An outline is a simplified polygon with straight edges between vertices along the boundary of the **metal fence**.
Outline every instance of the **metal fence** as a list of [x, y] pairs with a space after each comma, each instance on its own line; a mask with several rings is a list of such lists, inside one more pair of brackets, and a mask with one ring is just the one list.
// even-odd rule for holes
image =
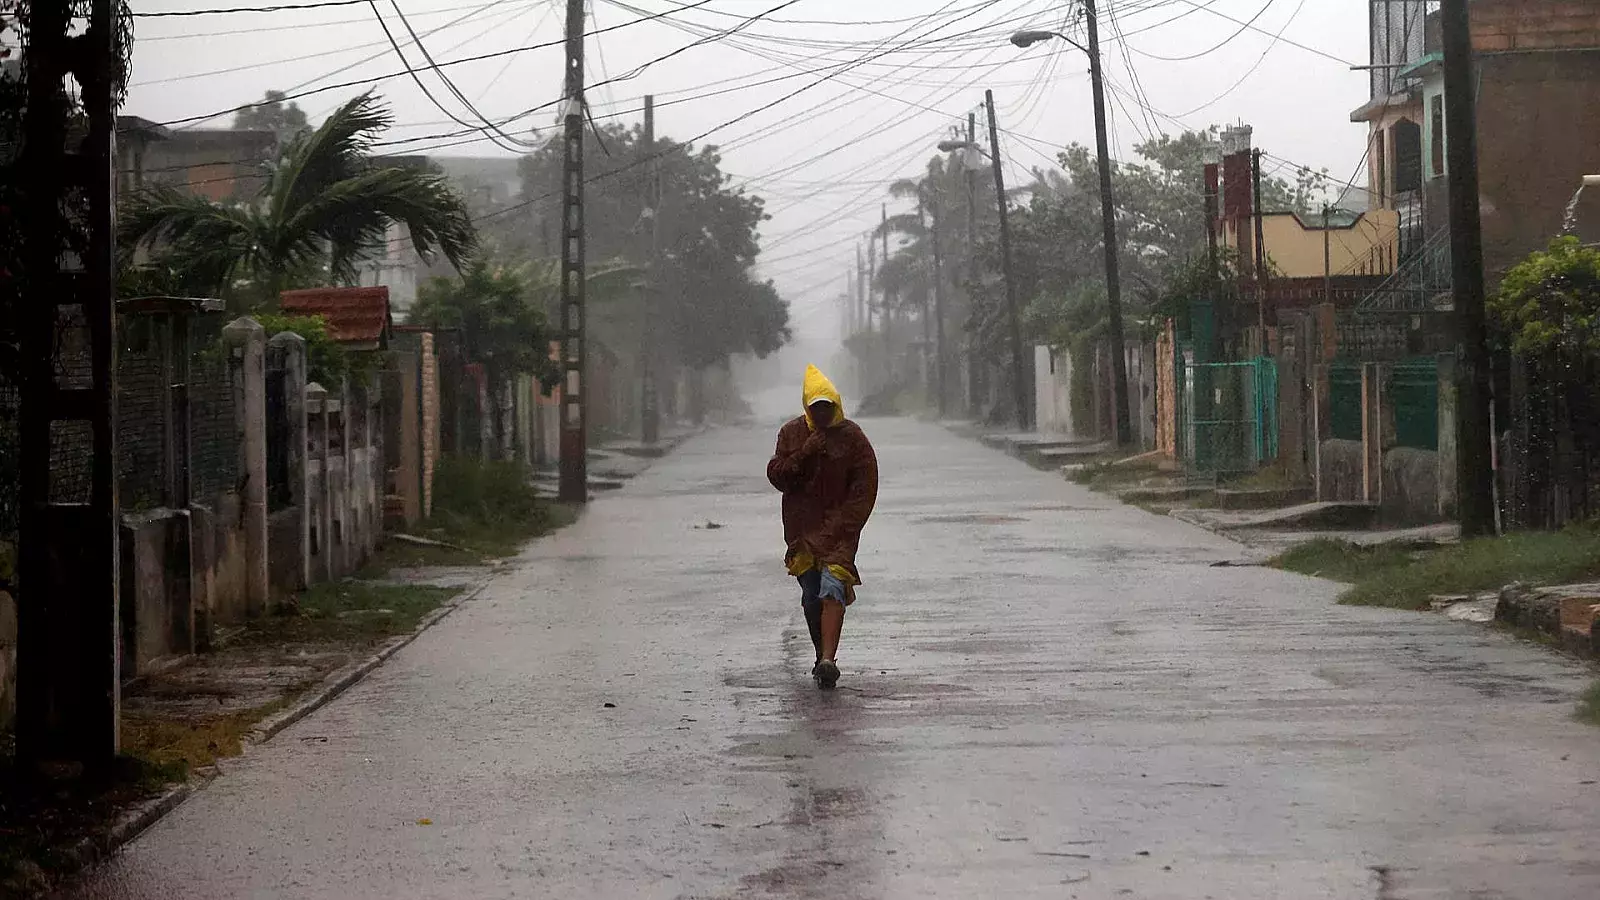
[[197, 321], [191, 334], [190, 385], [188, 394], [191, 459], [190, 464], [190, 493], [193, 501], [205, 505], [213, 504], [218, 496], [238, 490], [239, 468], [239, 440], [234, 391], [226, 349], [220, 340], [220, 321]]
[[1239, 362], [1182, 363], [1180, 376], [1182, 404], [1181, 417], [1186, 457], [1193, 471], [1207, 475], [1251, 472], [1278, 455], [1277, 364], [1270, 356]]
[[165, 500], [168, 467], [167, 450], [167, 432], [170, 407], [169, 391], [172, 380], [167, 363], [170, 338], [164, 321], [152, 318], [124, 319], [119, 330], [121, 341], [117, 363], [117, 429], [118, 449], [117, 472], [120, 505], [125, 512], [135, 512], [160, 506]]

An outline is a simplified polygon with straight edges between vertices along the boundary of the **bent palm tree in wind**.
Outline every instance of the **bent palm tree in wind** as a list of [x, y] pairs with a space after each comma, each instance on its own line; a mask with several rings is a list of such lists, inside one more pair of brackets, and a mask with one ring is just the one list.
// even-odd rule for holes
[[219, 203], [162, 185], [136, 193], [121, 212], [120, 244], [126, 256], [142, 245], [155, 251], [157, 262], [188, 288], [274, 301], [279, 290], [326, 281], [353, 282], [362, 256], [382, 246], [391, 223], [404, 224], [418, 253], [426, 257], [438, 250], [460, 271], [476, 246], [476, 234], [463, 202], [439, 174], [407, 166], [387, 165], [368, 156], [377, 136], [392, 124], [392, 116], [376, 98], [365, 94], [345, 104], [317, 129], [294, 138], [270, 173], [264, 190], [249, 204]]

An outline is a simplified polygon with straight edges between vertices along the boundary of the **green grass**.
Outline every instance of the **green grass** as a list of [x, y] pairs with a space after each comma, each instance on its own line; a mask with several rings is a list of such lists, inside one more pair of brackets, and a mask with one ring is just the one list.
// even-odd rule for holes
[[423, 618], [459, 591], [452, 588], [379, 584], [350, 580], [314, 586], [300, 595], [293, 608], [251, 622], [239, 642], [253, 644], [342, 643], [367, 645], [414, 630]]
[[1573, 715], [1576, 720], [1595, 727], [1600, 727], [1600, 681], [1595, 681], [1580, 698], [1577, 709]]
[[492, 462], [446, 457], [440, 460], [436, 473], [433, 514], [430, 520], [409, 530], [411, 534], [452, 546], [426, 546], [390, 539], [357, 575], [367, 580], [380, 579], [392, 569], [470, 566], [516, 555], [529, 541], [571, 524], [579, 514], [573, 506], [553, 502], [536, 494], [520, 464]]
[[1340, 603], [1412, 609], [1426, 608], [1431, 595], [1494, 590], [1516, 581], [1534, 584], [1560, 584], [1591, 579], [1600, 574], [1600, 530], [1592, 526], [1577, 526], [1557, 532], [1519, 532], [1496, 538], [1475, 539], [1455, 545], [1428, 547], [1381, 545], [1368, 547], [1326, 538], [1302, 544], [1274, 558], [1269, 564], [1282, 569], [1346, 582], [1352, 586], [1340, 597]]

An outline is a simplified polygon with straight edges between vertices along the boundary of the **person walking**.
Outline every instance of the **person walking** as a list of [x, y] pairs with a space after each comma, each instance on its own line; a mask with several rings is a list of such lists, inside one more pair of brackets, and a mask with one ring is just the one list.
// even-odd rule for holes
[[781, 492], [787, 571], [800, 582], [802, 606], [817, 656], [812, 675], [821, 689], [832, 689], [841, 675], [836, 660], [846, 609], [854, 603], [861, 579], [855, 563], [860, 537], [876, 503], [879, 471], [874, 450], [862, 428], [845, 417], [840, 396], [832, 382], [814, 365], [806, 367], [803, 385], [803, 414], [785, 424], [779, 431], [775, 452], [767, 467], [768, 481]]

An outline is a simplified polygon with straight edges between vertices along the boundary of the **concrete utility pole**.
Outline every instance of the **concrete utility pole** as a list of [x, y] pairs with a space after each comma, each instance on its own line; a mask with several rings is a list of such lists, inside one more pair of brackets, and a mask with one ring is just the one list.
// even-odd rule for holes
[[1004, 184], [1003, 167], [998, 138], [998, 127], [992, 90], [986, 90], [985, 102], [989, 120], [991, 159], [997, 197], [1002, 261], [1009, 322], [1010, 340], [1012, 355], [1012, 383], [1017, 422], [1020, 431], [1026, 432], [1032, 429], [1031, 404], [1027, 402], [1030, 385], [1025, 383], [1026, 366], [1024, 361], [1019, 306], [1012, 264], [1008, 208]]
[[1267, 289], [1269, 281], [1266, 251], [1264, 245], [1264, 211], [1262, 203], [1262, 174], [1261, 170], [1262, 150], [1256, 149], [1252, 155], [1252, 186], [1254, 202], [1254, 220], [1258, 327], [1258, 339], [1260, 343], [1260, 355], [1267, 355], [1266, 314], [1265, 310]]
[[[29, 770], [47, 763], [75, 764], [87, 772], [106, 773], [119, 750], [119, 526], [116, 424], [114, 73], [119, 53], [117, 9], [112, 0], [94, 0], [82, 36], [73, 37], [69, 3], [47, 2], [33, 4], [27, 55], [27, 103], [20, 163], [32, 182], [20, 211], [26, 223], [23, 255], [29, 300], [20, 311], [21, 365], [18, 597], [18, 756]], [[71, 113], [62, 82], [70, 75], [79, 83], [87, 134], [69, 141]], [[64, 197], [80, 192], [87, 199], [86, 215], [65, 211]], [[83, 246], [77, 267], [61, 265], [67, 247]]]
[[[893, 320], [893, 297], [886, 280], [883, 286], [883, 310], [881, 318], [881, 329], [884, 343], [886, 384], [892, 384], [895, 378], [894, 355], [892, 343], [891, 327]], [[887, 222], [887, 203], [882, 203], [881, 208], [881, 232], [883, 268], [887, 271], [890, 255]]]
[[562, 384], [559, 499], [565, 503], [587, 502], [587, 458], [586, 407], [584, 397], [586, 292], [585, 267], [585, 231], [583, 199], [584, 83], [584, 29], [586, 21], [584, 0], [568, 0], [565, 45], [566, 55], [564, 125], [563, 212], [561, 223], [561, 323], [563, 336], [560, 355], [564, 373]]
[[[977, 170], [975, 166], [965, 165], [966, 154], [976, 152], [971, 149], [964, 151], [963, 164], [966, 184], [967, 244], [966, 258], [968, 283], [967, 298], [967, 311], [970, 318], [973, 308], [972, 297], [979, 279], [977, 256], [977, 202], [976, 198]], [[973, 416], [980, 406], [979, 387], [981, 380], [982, 365], [971, 343], [973, 335], [969, 332], [967, 336], [969, 351], [968, 357], [967, 414]], [[976, 112], [968, 112], [966, 142], [967, 148], [976, 148]]]
[[870, 332], [871, 325], [866, 272], [863, 262], [861, 245], [857, 243], [856, 248], [856, 297], [858, 308], [857, 323], [858, 321], [857, 333]]
[[1457, 324], [1457, 499], [1462, 537], [1472, 537], [1496, 534], [1491, 446], [1489, 364], [1485, 315], [1485, 293], [1479, 190], [1475, 90], [1468, 0], [1443, 0], [1440, 13], [1445, 93], [1450, 236], [1451, 240], [1453, 294]]
[[657, 333], [655, 314], [660, 294], [659, 237], [660, 207], [662, 200], [660, 162], [656, 157], [654, 107], [654, 95], [645, 95], [644, 103], [643, 151], [649, 161], [645, 209], [648, 214], [649, 241], [647, 275], [642, 299], [644, 303], [644, 326], [642, 333], [641, 435], [644, 443], [655, 444], [659, 441], [660, 421], [657, 398], [656, 351]]
[[[948, 365], [945, 328], [945, 302], [941, 248], [941, 227], [943, 212], [940, 202], [940, 186], [931, 176], [929, 180], [931, 186], [930, 235], [932, 246], [933, 278], [933, 294], [935, 389], [937, 393], [937, 410], [941, 419], [947, 415], [947, 375]], [[930, 177], [933, 168], [930, 163]]]

